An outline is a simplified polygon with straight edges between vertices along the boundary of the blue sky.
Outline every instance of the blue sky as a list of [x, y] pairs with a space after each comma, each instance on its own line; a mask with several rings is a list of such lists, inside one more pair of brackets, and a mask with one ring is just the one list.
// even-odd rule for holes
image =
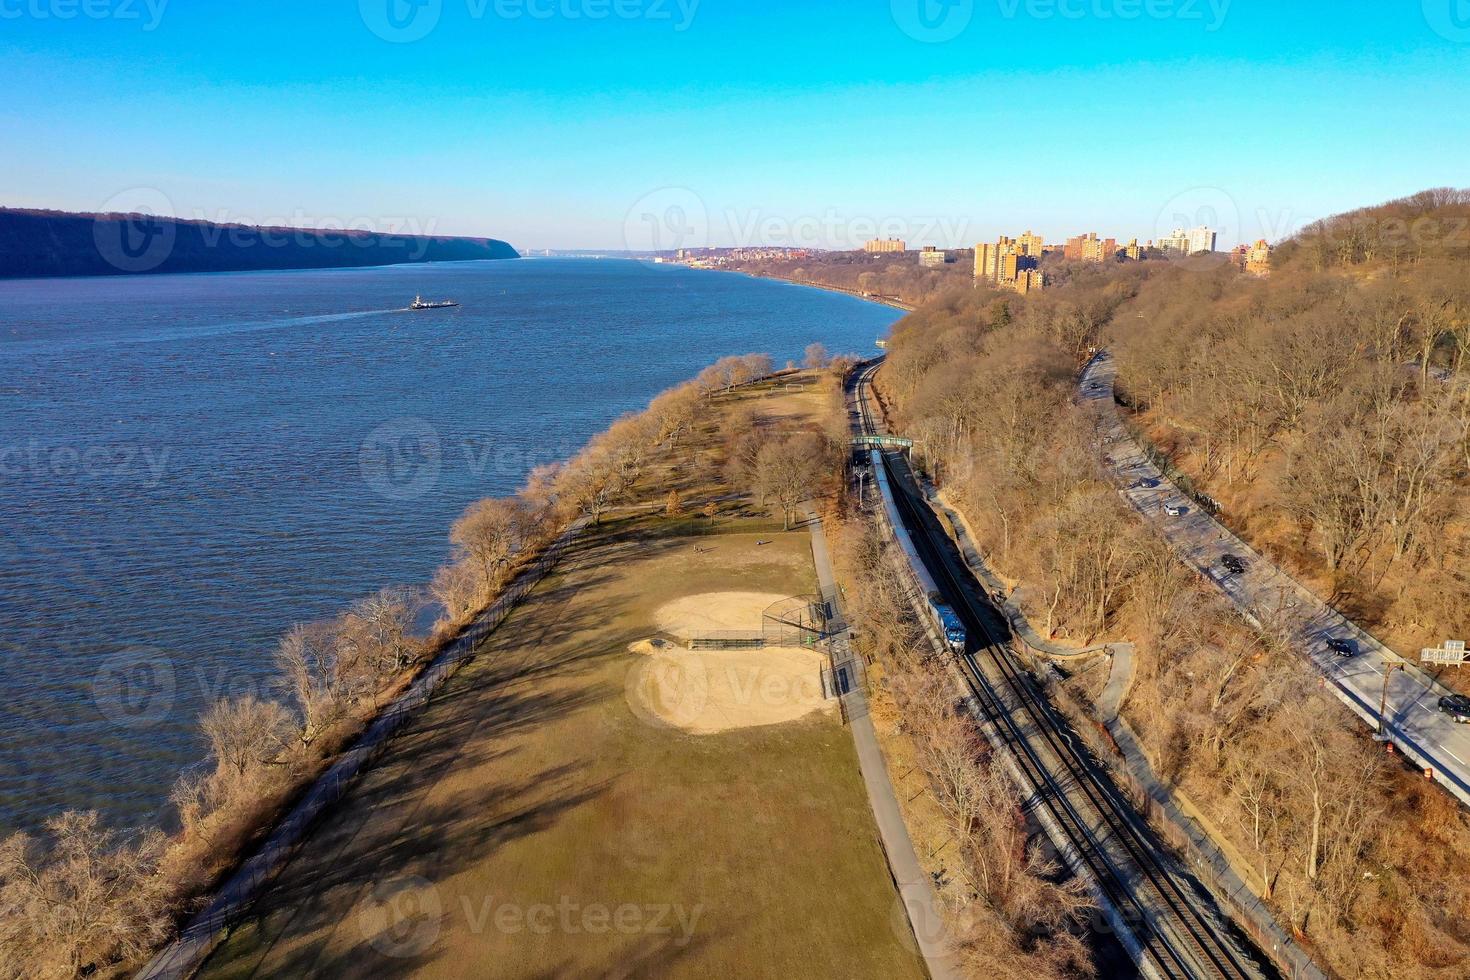
[[1084, 231], [1145, 240], [1198, 218], [1222, 227], [1222, 246], [1243, 238], [1279, 238], [1313, 218], [1436, 185], [1470, 186], [1470, 0], [786, 0], [0, 0], [0, 205], [84, 209], [168, 210], [183, 217], [491, 235], [528, 248], [769, 243], [847, 247], [876, 230], [949, 246], [1035, 229], [1053, 240]]

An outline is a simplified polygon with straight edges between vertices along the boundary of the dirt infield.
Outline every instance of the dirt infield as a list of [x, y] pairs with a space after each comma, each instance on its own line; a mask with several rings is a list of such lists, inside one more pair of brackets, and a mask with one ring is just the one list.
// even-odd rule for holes
[[671, 645], [654, 650], [645, 641], [634, 645], [633, 649], [647, 648], [646, 659], [630, 668], [627, 690], [629, 706], [636, 714], [700, 736], [740, 729], [795, 721], [817, 711], [836, 709], [823, 696], [821, 670], [827, 658], [816, 652], [794, 648], [694, 651]]
[[[828, 707], [823, 695], [821, 671], [828, 658], [814, 651], [787, 647], [721, 650], [692, 650], [658, 639], [636, 642], [628, 649], [645, 657], [630, 668], [626, 689], [629, 706], [639, 717], [660, 722], [693, 734], [704, 735], [793, 721]], [[657, 608], [652, 617], [661, 630], [682, 639], [714, 631], [760, 631], [764, 611], [788, 598], [776, 593], [731, 591], [700, 593], [679, 597]]]
[[768, 608], [787, 599], [784, 595], [772, 593], [732, 591], [695, 594], [681, 597], [660, 606], [654, 613], [655, 622], [659, 629], [680, 637], [687, 637], [708, 631], [741, 630], [759, 631], [762, 626], [762, 613]]

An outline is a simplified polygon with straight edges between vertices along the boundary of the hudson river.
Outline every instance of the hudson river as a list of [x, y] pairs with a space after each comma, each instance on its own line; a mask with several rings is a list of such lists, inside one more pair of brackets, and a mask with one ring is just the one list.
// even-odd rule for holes
[[[731, 275], [621, 261], [527, 260], [352, 270], [0, 282], [0, 644], [5, 722], [0, 727], [0, 837], [68, 807], [96, 808], [118, 823], [159, 822], [176, 771], [201, 757], [194, 719], [214, 698], [261, 690], [277, 636], [296, 622], [326, 617], [383, 585], [424, 585], [447, 554], [447, 527], [470, 500], [514, 491], [532, 466], [566, 457], [609, 422], [722, 355], [763, 350], [783, 364], [815, 339], [835, 351], [866, 352], [900, 313], [842, 295]], [[460, 309], [398, 313], [415, 295], [461, 301]]]

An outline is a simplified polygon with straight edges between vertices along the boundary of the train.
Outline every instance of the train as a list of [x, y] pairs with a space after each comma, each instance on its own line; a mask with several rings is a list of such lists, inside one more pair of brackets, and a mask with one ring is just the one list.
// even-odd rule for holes
[[961, 655], [966, 651], [967, 633], [957, 614], [938, 592], [931, 592], [928, 596], [927, 607], [933, 620], [953, 652]]
[[967, 632], [958, 615], [945, 599], [918, 553], [897, 509], [893, 490], [888, 480], [881, 450], [871, 450], [870, 457], [874, 481], [877, 485], [889, 523], [907, 562], [925, 597], [925, 610], [930, 623], [944, 639], [952, 652], [963, 655], [967, 646]]

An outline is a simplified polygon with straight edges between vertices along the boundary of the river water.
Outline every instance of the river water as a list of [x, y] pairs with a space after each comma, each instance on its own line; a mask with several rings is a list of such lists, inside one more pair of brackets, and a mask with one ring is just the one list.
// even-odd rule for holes
[[[212, 699], [261, 689], [276, 638], [293, 623], [322, 618], [386, 584], [424, 584], [447, 553], [446, 528], [470, 500], [515, 491], [531, 466], [565, 457], [610, 421], [722, 355], [764, 350], [782, 364], [816, 339], [835, 351], [867, 352], [899, 313], [846, 296], [740, 276], [623, 261], [515, 260], [351, 270], [0, 281], [0, 683], [0, 836], [69, 807], [96, 808], [117, 823], [161, 822], [168, 788], [180, 768], [200, 758], [194, 719]], [[415, 294], [461, 301], [454, 311], [401, 312]]]

